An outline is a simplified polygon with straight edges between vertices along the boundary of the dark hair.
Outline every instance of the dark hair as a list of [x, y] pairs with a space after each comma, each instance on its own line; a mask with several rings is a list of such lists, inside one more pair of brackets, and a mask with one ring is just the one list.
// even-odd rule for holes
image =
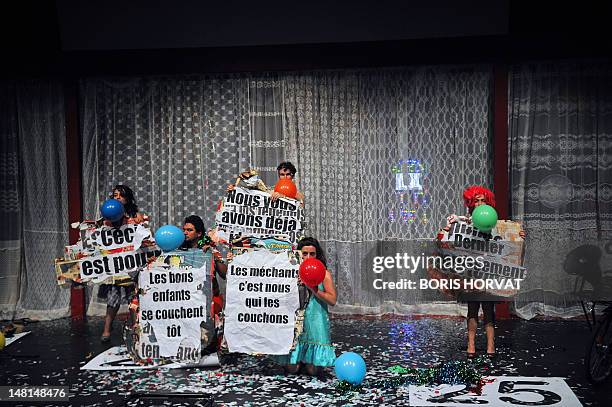
[[305, 237], [298, 242], [297, 249], [300, 250], [306, 246], [311, 246], [315, 247], [316, 251], [316, 259], [320, 260], [327, 268], [326, 257], [320, 244], [318, 240], [312, 237]]
[[297, 172], [297, 170], [296, 168], [291, 162], [287, 161], [286, 162], [282, 162], [278, 165], [277, 170], [277, 172], [281, 170], [281, 169], [285, 169], [289, 170], [293, 178]]
[[119, 192], [120, 196], [126, 200], [126, 204], [124, 206], [125, 213], [127, 216], [132, 218], [136, 216], [138, 212], [138, 208], [136, 204], [134, 194], [132, 190], [126, 185], [118, 184], [113, 189], [113, 194], [115, 190]]
[[203, 220], [197, 215], [190, 215], [184, 219], [184, 224], [191, 223], [194, 227], [196, 232], [203, 233], [204, 233], [205, 229]]

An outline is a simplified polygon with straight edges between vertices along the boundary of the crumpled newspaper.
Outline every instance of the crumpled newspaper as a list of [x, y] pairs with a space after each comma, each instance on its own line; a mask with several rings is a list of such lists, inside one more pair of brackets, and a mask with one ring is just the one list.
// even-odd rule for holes
[[248, 169], [248, 170], [241, 172], [236, 180], [235, 186], [239, 186], [248, 189], [255, 189], [266, 192], [268, 191], [268, 189], [264, 182], [260, 179], [257, 171], [252, 169]]

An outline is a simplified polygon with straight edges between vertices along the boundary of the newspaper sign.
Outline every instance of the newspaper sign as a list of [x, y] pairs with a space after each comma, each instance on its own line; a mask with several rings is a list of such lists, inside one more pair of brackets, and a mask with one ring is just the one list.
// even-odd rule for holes
[[55, 265], [58, 284], [65, 284], [69, 281], [103, 283], [101, 282], [129, 279], [128, 273], [135, 271], [145, 266], [149, 257], [158, 255], [162, 252], [153, 247], [143, 247], [143, 241], [151, 239], [151, 231], [146, 227], [139, 224], [127, 224], [117, 228], [106, 226], [96, 227], [92, 222], [84, 222], [79, 225], [81, 239], [75, 245], [65, 246], [64, 259], [56, 259]]
[[[524, 241], [520, 236], [521, 224], [511, 221], [503, 220], [497, 222], [496, 227], [488, 233], [482, 232], [469, 223], [462, 221], [452, 223], [449, 231], [445, 231], [439, 240], [438, 245], [442, 259], [452, 258], [470, 258], [474, 259], [471, 266], [460, 272], [451, 268], [437, 267], [432, 274], [440, 278], [445, 276], [452, 279], [465, 279], [474, 281], [473, 290], [463, 290], [490, 294], [494, 296], [507, 298], [515, 296], [520, 288], [520, 282], [526, 278], [527, 270], [523, 267]], [[457, 260], [452, 263], [457, 264]]]
[[164, 361], [151, 361], [151, 364], [143, 364], [135, 362], [131, 357], [129, 350], [124, 346], [115, 346], [101, 353], [90, 360], [86, 364], [79, 369], [82, 370], [112, 371], [125, 370], [164, 369], [174, 369], [196, 367], [216, 367], [220, 366], [218, 358], [216, 353], [204, 356], [196, 364], [188, 363], [183, 363], [177, 362], [167, 363]]
[[140, 360], [157, 360], [165, 358], [178, 362], [196, 362], [200, 359], [201, 343], [201, 327], [207, 320], [207, 306], [210, 295], [210, 283], [207, 278], [211, 268], [211, 254], [199, 251], [195, 254], [205, 255], [198, 266], [184, 257], [189, 256], [193, 257], [193, 253], [172, 252], [160, 258], [148, 268], [140, 272], [138, 280], [139, 288], [139, 308], [138, 313], [139, 337], [134, 350]]
[[288, 354], [293, 346], [297, 313], [300, 305], [298, 286], [299, 263], [292, 252], [281, 251], [275, 252], [265, 249], [252, 249], [234, 257], [228, 267], [225, 311], [224, 334], [230, 352], [272, 354], [279, 355]]
[[256, 237], [266, 237], [270, 236], [281, 237], [289, 242], [296, 243], [300, 236], [304, 220], [303, 209], [300, 202], [289, 198], [272, 199], [270, 193], [237, 187], [227, 193], [216, 214], [216, 223], [218, 228], [217, 235], [223, 240], [230, 242], [243, 236]]

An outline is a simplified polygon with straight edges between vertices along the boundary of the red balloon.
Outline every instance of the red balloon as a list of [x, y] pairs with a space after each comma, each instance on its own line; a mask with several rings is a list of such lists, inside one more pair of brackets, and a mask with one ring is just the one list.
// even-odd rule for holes
[[304, 260], [300, 266], [299, 271], [300, 278], [307, 286], [312, 287], [318, 286], [323, 281], [325, 277], [326, 269], [323, 263], [319, 260], [315, 258], [309, 258]]
[[285, 196], [291, 198], [295, 199], [297, 194], [297, 188], [293, 181], [289, 179], [279, 179], [275, 186], [274, 191], [280, 193]]

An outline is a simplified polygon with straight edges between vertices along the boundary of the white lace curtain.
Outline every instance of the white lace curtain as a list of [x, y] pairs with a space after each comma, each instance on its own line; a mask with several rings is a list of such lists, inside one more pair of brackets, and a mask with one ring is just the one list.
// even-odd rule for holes
[[63, 254], [63, 248], [68, 242], [68, 230], [64, 101], [62, 84], [54, 81], [38, 80], [18, 81], [0, 84], [1, 123], [0, 186], [0, 216], [2, 223], [0, 234], [0, 318], [6, 319], [27, 317], [37, 319], [59, 318], [68, 315], [69, 291], [58, 287], [55, 278], [53, 259]]
[[[308, 233], [323, 241], [339, 288], [339, 303], [356, 312], [406, 311], [401, 304], [418, 304], [442, 298], [409, 290], [398, 294], [373, 290], [371, 282], [374, 277], [367, 264], [370, 256], [384, 249], [384, 242], [404, 242], [396, 249], [415, 253], [419, 248], [414, 239], [432, 237], [447, 213], [462, 211], [461, 190], [468, 184], [491, 185], [490, 100], [491, 75], [489, 67], [426, 67], [422, 68], [356, 71], [334, 71], [256, 76], [141, 78], [83, 80], [81, 86], [84, 186], [84, 212], [87, 217], [95, 217], [98, 204], [116, 183], [126, 183], [134, 189], [139, 206], [152, 217], [154, 227], [167, 223], [180, 224], [185, 216], [196, 212], [211, 226], [216, 205], [226, 186], [239, 171], [249, 166], [258, 168], [267, 182], [274, 183], [277, 163], [289, 158], [298, 168], [298, 185], [306, 194]], [[397, 166], [405, 171], [401, 183], [416, 183], [417, 197], [398, 187]], [[406, 170], [408, 160], [417, 160], [424, 168], [417, 180], [414, 170]]]
[[576, 298], [573, 294], [575, 281], [580, 275], [612, 273], [612, 254], [604, 246], [612, 240], [612, 67], [609, 63], [587, 62], [544, 63], [515, 66], [511, 69], [509, 110], [510, 116], [510, 181], [512, 188], [512, 216], [524, 222], [527, 230], [526, 263], [530, 273], [523, 291], [515, 304], [523, 316], [530, 317], [538, 313], [571, 315], [570, 307], [577, 313]]
[[[464, 211], [460, 192], [468, 184], [491, 185], [491, 158], [489, 126], [491, 76], [488, 67], [440, 67], [378, 71], [321, 73], [288, 76], [285, 94], [288, 142], [290, 155], [304, 174], [301, 181], [306, 197], [310, 233], [324, 241], [340, 293], [338, 311], [373, 313], [389, 312], [406, 313], [431, 310], [422, 305], [445, 298], [436, 293], [413, 290], [374, 290], [373, 282], [372, 256], [406, 252], [415, 256], [428, 250], [419, 239], [431, 240], [445, 215]], [[405, 160], [417, 160], [425, 166], [420, 181], [423, 194], [417, 206], [410, 192], [398, 190], [397, 179], [393, 169]], [[426, 276], [422, 269], [415, 276], [404, 275], [400, 272], [386, 272], [383, 278], [388, 281]], [[447, 311], [456, 312], [456, 304], [448, 304]]]
[[[82, 80], [80, 107], [82, 146], [84, 216], [92, 218], [115, 182], [133, 186], [141, 209], [152, 217], [154, 227], [166, 223], [180, 224], [184, 216], [198, 212], [210, 226], [216, 205], [226, 186], [241, 168], [258, 167], [269, 183], [275, 182], [274, 165], [287, 158], [298, 166], [298, 185], [306, 193], [308, 233], [323, 240], [340, 293], [340, 310], [366, 312], [432, 310], [430, 303], [442, 299], [433, 292], [403, 291], [393, 294], [372, 291], [371, 256], [394, 251], [419, 252], [422, 248], [419, 238], [430, 238], [446, 213], [463, 211], [459, 192], [468, 184], [491, 184], [490, 99], [490, 67], [422, 67], [384, 70], [331, 71], [287, 74], [106, 79], [97, 78]], [[518, 65], [512, 68], [510, 78], [510, 166], [513, 219], [525, 221], [528, 237], [526, 260], [530, 271], [525, 291], [517, 300], [518, 311], [527, 318], [538, 312], [554, 314], [574, 305], [573, 284], [576, 276], [566, 273], [568, 256], [592, 246], [599, 247], [600, 257], [587, 265], [603, 273], [612, 270], [605, 244], [612, 240], [612, 140], [612, 71], [608, 63], [564, 63]], [[1, 87], [0, 218], [0, 310], [2, 318], [25, 317], [50, 318], [67, 315], [69, 291], [58, 289], [51, 264], [67, 242], [67, 213], [63, 87], [52, 81], [2, 82]], [[419, 177], [405, 169], [407, 160], [418, 160], [425, 170]], [[424, 193], [414, 201], [402, 187], [419, 185]], [[445, 311], [457, 309], [449, 303]]]

